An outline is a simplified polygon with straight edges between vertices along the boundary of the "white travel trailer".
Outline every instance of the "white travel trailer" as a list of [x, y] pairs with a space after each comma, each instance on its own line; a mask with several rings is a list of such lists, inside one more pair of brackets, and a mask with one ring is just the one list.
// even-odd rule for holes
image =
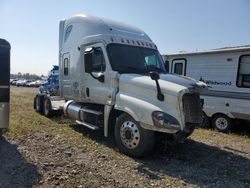
[[94, 130], [103, 128], [104, 132], [104, 136], [108, 136], [109, 131], [114, 130], [116, 144], [121, 151], [131, 156], [139, 157], [147, 154], [153, 148], [155, 132], [160, 132], [172, 134], [179, 138], [184, 138], [191, 134], [195, 125], [201, 123], [202, 119], [202, 112], [199, 94], [200, 91], [206, 89], [206, 85], [201, 82], [177, 76], [166, 74], [164, 62], [155, 45], [147, 35], [141, 30], [131, 26], [116, 22], [91, 16], [79, 15], [60, 22], [59, 31], [59, 84], [60, 96], [51, 96], [46, 93], [38, 93], [34, 101], [34, 108], [46, 116], [52, 116], [54, 111], [63, 107], [64, 114], [76, 120], [76, 123]]
[[245, 120], [250, 121], [250, 46], [245, 46], [243, 47], [227, 48], [202, 52], [186, 53], [172, 54], [163, 56], [167, 66], [170, 72], [190, 77], [205, 82], [208, 86], [208, 91], [202, 92], [202, 98], [204, 98], [204, 112], [210, 119], [214, 127], [223, 132], [227, 132], [232, 127], [234, 120]]
[[9, 83], [10, 79], [10, 45], [6, 40], [2, 39], [0, 39], [0, 137], [6, 131], [9, 125], [9, 105], [10, 95], [9, 97], [10, 91]]

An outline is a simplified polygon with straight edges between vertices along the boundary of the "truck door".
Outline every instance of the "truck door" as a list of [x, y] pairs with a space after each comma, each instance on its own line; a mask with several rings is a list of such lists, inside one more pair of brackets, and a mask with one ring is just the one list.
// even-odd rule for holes
[[115, 97], [114, 94], [115, 88], [116, 88], [113, 83], [112, 79], [115, 79], [114, 73], [110, 67], [109, 61], [108, 58], [105, 47], [102, 43], [92, 45], [83, 47], [84, 59], [83, 57], [84, 65], [84, 71], [83, 92], [87, 101], [99, 104], [111, 104]]
[[9, 98], [10, 90], [9, 84], [10, 78], [10, 45], [6, 40], [0, 39], [0, 135], [3, 129], [8, 127], [9, 121], [9, 104], [10, 96]]
[[174, 74], [184, 75], [185, 77], [186, 73], [186, 59], [174, 59], [172, 62], [172, 68], [171, 72], [176, 73]]
[[61, 96], [66, 97], [66, 98], [71, 96], [71, 84], [70, 77], [71, 79], [70, 72], [70, 61], [71, 61], [70, 57], [70, 53], [66, 52], [68, 53], [63, 53], [61, 57], [61, 63], [60, 78], [61, 76], [60, 83], [61, 81], [60, 85], [61, 89], [60, 87]]

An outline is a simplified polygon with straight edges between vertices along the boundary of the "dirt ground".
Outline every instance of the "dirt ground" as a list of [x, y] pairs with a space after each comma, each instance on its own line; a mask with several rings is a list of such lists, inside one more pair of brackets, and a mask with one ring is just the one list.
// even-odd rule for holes
[[[118, 151], [114, 143], [112, 138], [104, 138], [102, 130], [94, 132], [78, 125], [74, 125], [72, 121], [64, 117], [59, 117], [48, 119], [37, 113], [33, 112], [31, 99], [37, 88], [23, 88], [12, 87], [11, 91], [16, 100], [12, 99], [12, 104], [11, 117], [16, 119], [11, 119], [10, 131], [0, 141], [0, 187], [103, 187], [250, 187], [250, 133], [249, 129], [243, 126], [229, 134], [225, 134], [209, 129], [196, 129], [191, 137], [183, 143], [175, 143], [171, 142], [157, 145], [151, 155], [142, 159], [136, 159], [125, 156]], [[20, 112], [25, 106], [28, 106], [26, 112]]]

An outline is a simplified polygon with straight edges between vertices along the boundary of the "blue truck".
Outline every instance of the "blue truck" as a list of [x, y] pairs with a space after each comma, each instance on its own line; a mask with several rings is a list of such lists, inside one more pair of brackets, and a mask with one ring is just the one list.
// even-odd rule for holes
[[[56, 114], [60, 115], [61, 113], [62, 115], [62, 108], [56, 109], [54, 108], [52, 109], [52, 99], [53, 97], [56, 102], [58, 100], [59, 92], [59, 66], [57, 65], [53, 65], [53, 67], [50, 71], [48, 79], [46, 80], [44, 84], [41, 85], [38, 89], [38, 94], [35, 96], [34, 101], [34, 109], [39, 112], [43, 114], [48, 117], [50, 117]], [[51, 110], [47, 110], [50, 109], [51, 109]]]
[[57, 65], [53, 65], [53, 67], [50, 72], [50, 74], [46, 82], [39, 87], [39, 91], [40, 95], [41, 93], [48, 94], [51, 96], [55, 96], [59, 94], [58, 91], [59, 93], [59, 66]]

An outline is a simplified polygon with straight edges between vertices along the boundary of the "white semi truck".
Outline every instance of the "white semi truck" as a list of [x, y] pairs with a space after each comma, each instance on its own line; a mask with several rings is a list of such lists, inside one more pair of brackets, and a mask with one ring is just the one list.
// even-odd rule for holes
[[60, 96], [51, 96], [48, 94], [38, 93], [34, 100], [34, 108], [48, 117], [53, 115], [56, 110], [63, 109], [64, 114], [76, 120], [76, 123], [94, 130], [103, 128], [105, 138], [109, 135], [110, 131], [114, 129], [115, 141], [120, 151], [128, 155], [136, 157], [144, 156], [150, 152], [154, 144], [155, 132], [161, 132], [175, 135], [176, 137], [185, 138], [191, 134], [195, 126], [201, 123], [202, 119], [202, 112], [199, 92], [207, 88], [205, 83], [187, 78], [166, 73], [163, 60], [158, 51], [156, 46], [148, 36], [140, 29], [120, 23], [87, 15], [78, 15], [60, 22], [59, 31], [59, 84]]

